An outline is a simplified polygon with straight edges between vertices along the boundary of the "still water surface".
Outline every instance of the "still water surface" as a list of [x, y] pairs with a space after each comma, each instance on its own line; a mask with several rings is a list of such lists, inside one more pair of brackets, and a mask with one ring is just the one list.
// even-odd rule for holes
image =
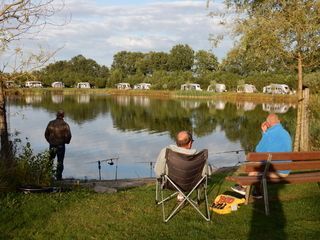
[[278, 112], [286, 128], [293, 135], [296, 110], [294, 106], [280, 103], [274, 104], [256, 104], [252, 102], [229, 103], [219, 100], [156, 99], [151, 97], [139, 96], [81, 95], [66, 96], [62, 95], [49, 94], [44, 96], [29, 96], [22, 98], [9, 98], [7, 102], [9, 131], [16, 138], [21, 139], [23, 144], [28, 140], [36, 153], [41, 152], [47, 149], [48, 145], [44, 137], [44, 131], [49, 121], [55, 118], [56, 110], [65, 109], [65, 120], [69, 123], [73, 137], [66, 150], [63, 178], [98, 179], [99, 175], [97, 161], [112, 158], [119, 158], [114, 165], [110, 165], [105, 162], [101, 164], [101, 179], [154, 177], [153, 169], [154, 163], [161, 148], [174, 143], [174, 137], [176, 132], [183, 129], [191, 130], [194, 135], [194, 147], [198, 149], [207, 148], [209, 152], [209, 162], [217, 167], [236, 165], [240, 161], [244, 160], [245, 151], [235, 152], [239, 150], [252, 151], [261, 137], [260, 124], [270, 111]]

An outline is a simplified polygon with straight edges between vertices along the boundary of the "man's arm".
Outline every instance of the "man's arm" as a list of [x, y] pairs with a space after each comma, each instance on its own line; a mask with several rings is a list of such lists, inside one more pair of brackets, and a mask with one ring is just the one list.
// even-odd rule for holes
[[166, 165], [166, 161], [165, 156], [166, 148], [165, 148], [161, 150], [157, 158], [157, 161], [156, 161], [154, 170], [157, 178], [160, 178], [161, 175], [165, 173]]

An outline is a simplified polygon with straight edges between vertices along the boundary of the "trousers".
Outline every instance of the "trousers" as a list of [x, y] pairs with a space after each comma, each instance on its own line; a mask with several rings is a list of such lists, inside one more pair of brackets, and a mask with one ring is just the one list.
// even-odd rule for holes
[[62, 173], [64, 168], [63, 161], [64, 163], [65, 149], [65, 144], [60, 144], [62, 145], [50, 145], [49, 150], [50, 148], [50, 160], [51, 158], [52, 162], [57, 155], [57, 161], [56, 176], [56, 180], [61, 180], [62, 178]]

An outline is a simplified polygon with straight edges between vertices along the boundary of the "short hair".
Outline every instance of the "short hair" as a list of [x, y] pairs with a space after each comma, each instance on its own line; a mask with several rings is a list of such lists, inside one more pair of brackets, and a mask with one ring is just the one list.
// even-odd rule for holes
[[270, 113], [267, 118], [267, 122], [269, 122], [271, 124], [276, 124], [280, 122], [280, 120], [278, 116], [274, 113]]
[[59, 118], [64, 118], [64, 111], [63, 110], [59, 110], [56, 115], [58, 119]]
[[176, 145], [180, 147], [184, 146], [191, 142], [192, 141], [193, 143], [193, 140], [192, 133], [188, 131], [180, 131], [176, 136]]

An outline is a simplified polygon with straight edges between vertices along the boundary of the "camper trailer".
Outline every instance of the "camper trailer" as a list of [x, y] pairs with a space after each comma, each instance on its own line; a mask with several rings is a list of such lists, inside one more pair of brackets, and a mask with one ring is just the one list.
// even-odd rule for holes
[[90, 83], [88, 82], [81, 82], [77, 83], [76, 89], [77, 88], [86, 88], [84, 89], [90, 88]]
[[139, 90], [137, 89], [144, 90], [149, 90], [151, 88], [151, 84], [149, 83], [140, 83], [135, 85], [134, 84], [134, 89], [136, 89]]
[[237, 88], [237, 92], [240, 93], [253, 93], [258, 92], [255, 86], [251, 84], [244, 84], [242, 85], [238, 85]]
[[42, 87], [42, 82], [38, 81], [26, 81], [25, 83], [25, 87], [28, 88], [42, 88], [43, 86]]
[[292, 92], [288, 86], [289, 85], [283, 84], [270, 84], [270, 85], [263, 87], [263, 93], [274, 94], [292, 94]]
[[189, 90], [202, 91], [201, 86], [200, 88], [200, 84], [190, 83], [185, 84], [181, 85], [181, 90]]
[[126, 90], [131, 89], [131, 87], [129, 83], [119, 83], [117, 84], [116, 85], [117, 89]]
[[60, 82], [54, 82], [50, 85], [54, 88], [64, 88], [64, 83]]
[[207, 89], [207, 91], [211, 91], [214, 92], [212, 91], [219, 92], [225, 92], [227, 91], [226, 88], [225, 84], [216, 84], [213, 86], [214, 85], [209, 85]]

